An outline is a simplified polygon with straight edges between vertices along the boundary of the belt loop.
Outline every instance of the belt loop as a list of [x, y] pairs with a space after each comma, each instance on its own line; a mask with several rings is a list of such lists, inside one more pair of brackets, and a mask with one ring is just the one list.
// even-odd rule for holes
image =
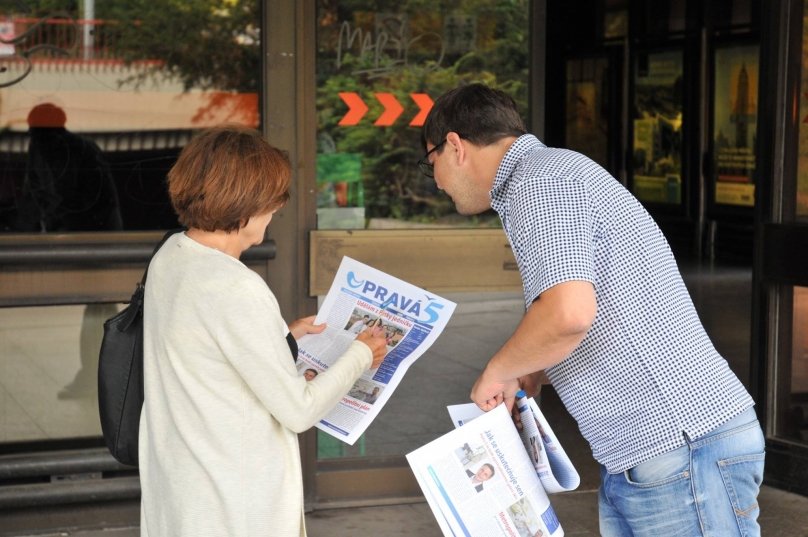
[[689, 448], [690, 449], [692, 450], [692, 445], [693, 441], [685, 431], [682, 431], [682, 435], [685, 441]]

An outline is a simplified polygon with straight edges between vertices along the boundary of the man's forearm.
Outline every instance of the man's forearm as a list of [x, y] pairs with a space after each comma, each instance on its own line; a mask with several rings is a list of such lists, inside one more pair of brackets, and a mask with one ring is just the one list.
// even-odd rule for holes
[[594, 321], [596, 310], [595, 294], [591, 283], [582, 281], [573, 281], [560, 284], [548, 290], [531, 305], [514, 333], [491, 359], [486, 368], [493, 377], [501, 379], [515, 379], [547, 368], [561, 362], [581, 343]]

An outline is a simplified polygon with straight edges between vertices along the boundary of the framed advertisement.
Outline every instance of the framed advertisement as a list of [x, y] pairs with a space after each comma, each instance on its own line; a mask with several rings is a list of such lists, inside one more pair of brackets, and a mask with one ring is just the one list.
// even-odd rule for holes
[[713, 108], [713, 175], [712, 202], [716, 205], [754, 207], [754, 174], [756, 165], [755, 144], [757, 120], [759, 45], [733, 45], [715, 49]]
[[641, 53], [635, 62], [634, 79], [634, 106], [632, 150], [632, 191], [643, 202], [679, 206], [682, 202], [682, 139], [683, 105], [683, 54], [680, 50], [659, 52]]
[[[794, 205], [795, 209], [794, 220], [800, 223], [808, 223], [808, 24], [803, 24], [801, 37], [802, 43], [800, 61], [800, 77], [799, 82], [800, 88], [799, 109], [797, 170]], [[803, 19], [808, 21], [808, 3], [803, 8]]]
[[607, 57], [572, 59], [566, 63], [565, 147], [586, 155], [605, 168], [609, 166], [609, 109], [608, 80], [609, 61]]

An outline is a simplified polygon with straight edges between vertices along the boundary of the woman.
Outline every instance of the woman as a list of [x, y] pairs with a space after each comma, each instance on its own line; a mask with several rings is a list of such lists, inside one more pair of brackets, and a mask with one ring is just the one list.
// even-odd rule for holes
[[238, 260], [248, 247], [261, 243], [273, 214], [289, 199], [290, 167], [284, 155], [264, 141], [257, 132], [237, 127], [219, 127], [201, 133], [186, 146], [168, 176], [169, 195], [180, 222], [189, 230], [172, 236], [150, 262], [144, 309], [145, 399], [140, 427], [141, 535], [156, 537], [245, 536], [299, 537], [305, 535], [302, 481], [297, 434], [308, 429], [332, 409], [366, 369], [378, 367], [385, 352], [385, 338], [374, 332], [359, 335], [344, 355], [331, 367], [310, 381], [298, 374], [287, 337], [321, 332], [325, 325], [313, 326], [311, 316], [286, 326], [275, 298], [262, 279]]

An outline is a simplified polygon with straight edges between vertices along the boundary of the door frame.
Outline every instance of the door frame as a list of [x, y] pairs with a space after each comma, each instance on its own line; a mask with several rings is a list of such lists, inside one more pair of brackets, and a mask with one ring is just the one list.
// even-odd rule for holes
[[[261, 104], [264, 119], [263, 132], [270, 143], [288, 151], [293, 170], [291, 201], [274, 216], [268, 235], [276, 243], [277, 259], [269, 263], [267, 280], [277, 298], [284, 317], [290, 320], [315, 313], [317, 307], [315, 283], [325, 277], [313, 258], [309, 241], [323, 239], [316, 235], [316, 114], [316, 1], [264, 0], [262, 17], [265, 30]], [[424, 500], [404, 456], [317, 461], [316, 433], [314, 429], [300, 436], [307, 509], [345, 505], [367, 505]], [[530, 9], [532, 70], [528, 121], [532, 132], [540, 136], [544, 134], [545, 74], [545, 52], [546, 0], [532, 0]], [[459, 233], [445, 232], [441, 234], [440, 245], [455, 244], [458, 248], [478, 236], [493, 248], [502, 248], [501, 259], [507, 259], [511, 252], [502, 247], [505, 237], [491, 237], [492, 230], [466, 231]], [[419, 265], [432, 267], [432, 272], [452, 272], [456, 267], [438, 247], [419, 256]], [[354, 257], [361, 260], [364, 252], [381, 251], [390, 238], [390, 231], [363, 231], [352, 236], [369, 241]], [[502, 260], [498, 270], [505, 286], [513, 288], [514, 266]], [[434, 283], [423, 279], [424, 274], [410, 272], [400, 275], [415, 285], [434, 288]], [[468, 288], [495, 290], [485, 286], [490, 273], [480, 273]]]
[[766, 436], [767, 455], [765, 481], [777, 487], [808, 495], [808, 444], [775, 437], [780, 394], [786, 387], [780, 384], [789, 376], [782, 370], [790, 353], [781, 336], [791, 323], [790, 285], [808, 286], [808, 225], [792, 223], [788, 217], [795, 212], [797, 163], [800, 118], [799, 114], [803, 19], [804, 0], [771, 0], [770, 6], [764, 10], [761, 33], [761, 74], [759, 98], [758, 173], [763, 180], [756, 180], [755, 231], [753, 275], [753, 303], [752, 352], [750, 377], [753, 381], [752, 394], [757, 403], [757, 411]]

